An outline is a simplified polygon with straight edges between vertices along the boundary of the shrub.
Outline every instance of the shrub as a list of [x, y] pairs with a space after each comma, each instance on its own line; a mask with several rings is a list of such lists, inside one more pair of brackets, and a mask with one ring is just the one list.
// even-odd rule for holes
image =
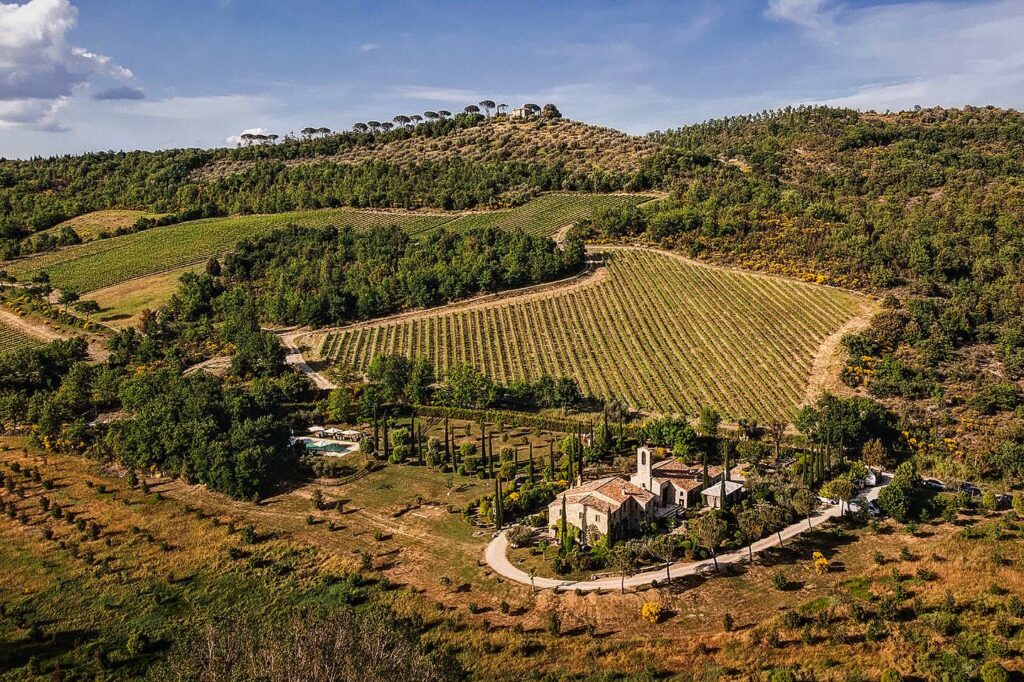
[[469, 602], [467, 606], [467, 610], [472, 614], [478, 613], [479, 609], [477, 602]]
[[1010, 595], [1006, 601], [1005, 607], [1008, 614], [1016, 618], [1024, 618], [1024, 602], [1016, 595]]
[[510, 604], [506, 600], [502, 600], [499, 605], [500, 612], [505, 615], [509, 614], [511, 609]]
[[512, 527], [507, 533], [506, 537], [511, 545], [516, 548], [521, 548], [527, 546], [530, 542], [533, 536], [533, 532], [529, 527], [518, 525]]
[[733, 616], [729, 613], [725, 613], [723, 617], [723, 630], [726, 632], [731, 632], [734, 627], [734, 620]]
[[641, 611], [641, 615], [643, 619], [653, 624], [659, 623], [662, 615], [662, 610], [660, 605], [654, 602], [645, 602], [642, 607]]
[[999, 663], [995, 661], [988, 661], [982, 665], [979, 671], [979, 679], [983, 682], [1009, 682], [1009, 675], [1005, 668]]
[[129, 656], [135, 657], [143, 653], [147, 648], [149, 644], [149, 639], [144, 633], [134, 632], [129, 635], [125, 645], [125, 649]]
[[789, 582], [784, 573], [780, 572], [776, 572], [771, 576], [772, 583], [775, 589], [781, 591], [787, 589]]
[[892, 668], [887, 668], [882, 674], [880, 678], [880, 682], [903, 682], [903, 675], [899, 670]]
[[559, 615], [556, 611], [552, 611], [547, 614], [547, 620], [546, 624], [548, 632], [553, 635], [557, 635], [560, 634], [561, 628], [561, 620]]
[[797, 629], [802, 623], [802, 619], [797, 611], [790, 609], [784, 612], [781, 617], [781, 622], [782, 626], [788, 629]]
[[769, 682], [796, 682], [796, 679], [793, 673], [787, 668], [780, 668], [772, 672], [769, 677]]

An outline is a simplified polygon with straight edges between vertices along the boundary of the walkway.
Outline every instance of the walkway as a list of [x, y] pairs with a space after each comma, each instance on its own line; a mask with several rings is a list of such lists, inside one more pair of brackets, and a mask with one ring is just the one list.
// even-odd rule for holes
[[[508, 542], [505, 530], [498, 534], [485, 549], [485, 559], [489, 567], [502, 577], [527, 585], [531, 585], [530, 575], [510, 563], [507, 557]], [[583, 581], [568, 581], [537, 576], [532, 583], [537, 589], [553, 589], [557, 591], [572, 591], [619, 590], [622, 583], [621, 576], [616, 575], [595, 580]], [[714, 569], [714, 559], [695, 562], [683, 562], [672, 564], [670, 570], [672, 578], [700, 574]], [[659, 568], [628, 576], [625, 580], [625, 587], [633, 587], [650, 584], [652, 580], [664, 580], [666, 573], [664, 565]], [[717, 556], [718, 565], [741, 563], [749, 559], [748, 548], [745, 546], [738, 550]], [[810, 518], [811, 526], [817, 527], [840, 514], [840, 505], [836, 504], [819, 511]], [[808, 519], [802, 519], [781, 531], [783, 542], [808, 531]], [[758, 554], [778, 544], [778, 534], [774, 534], [753, 543], [753, 553]], [[880, 490], [889, 480], [888, 475], [882, 475], [883, 482], [866, 490], [859, 496], [865, 502], [876, 499]]]
[[337, 384], [332, 381], [324, 374], [315, 370], [306, 362], [301, 350], [298, 346], [298, 338], [308, 333], [308, 330], [292, 328], [285, 330], [279, 330], [277, 334], [286, 351], [285, 363], [292, 366], [309, 378], [317, 388], [327, 390], [338, 388]]

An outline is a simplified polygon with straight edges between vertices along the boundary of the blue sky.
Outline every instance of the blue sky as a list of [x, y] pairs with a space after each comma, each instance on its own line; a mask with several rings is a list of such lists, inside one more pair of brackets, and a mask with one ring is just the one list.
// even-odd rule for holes
[[889, 0], [678, 0], [674, 2], [348, 2], [320, 0], [0, 0], [0, 156], [20, 157], [92, 150], [225, 145], [230, 137], [250, 128], [283, 134], [309, 125], [343, 129], [357, 121], [442, 108], [453, 110], [485, 98], [514, 105], [526, 101], [555, 102], [566, 116], [635, 133], [792, 104], [820, 102], [879, 110], [935, 105], [992, 104], [1016, 108], [1024, 104], [1024, 8], [1022, 0]]

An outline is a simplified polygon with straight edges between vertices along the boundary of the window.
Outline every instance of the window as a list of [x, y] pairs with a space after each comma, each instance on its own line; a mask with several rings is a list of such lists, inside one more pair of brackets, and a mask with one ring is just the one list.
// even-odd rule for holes
[[596, 514], [595, 517], [595, 522], [600, 522], [601, 519], [599, 514]]
[[640, 452], [640, 457], [641, 465], [646, 465], [646, 454], [645, 450]]

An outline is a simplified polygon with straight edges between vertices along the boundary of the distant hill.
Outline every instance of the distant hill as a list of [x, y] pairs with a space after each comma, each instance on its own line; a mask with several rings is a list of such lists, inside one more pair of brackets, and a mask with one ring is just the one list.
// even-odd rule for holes
[[[380, 161], [401, 166], [427, 161], [434, 162], [455, 159], [476, 163], [500, 163], [515, 161], [528, 163], [563, 164], [572, 172], [586, 172], [598, 170], [621, 175], [631, 175], [639, 170], [643, 162], [659, 148], [650, 138], [632, 136], [610, 128], [600, 127], [566, 119], [515, 121], [504, 118], [491, 118], [471, 127], [453, 129], [445, 135], [382, 135], [379, 139], [341, 149], [333, 153], [285, 160], [286, 166], [322, 162], [356, 164], [368, 161]], [[255, 159], [241, 158], [242, 154], [225, 154], [196, 171], [198, 176], [207, 178], [233, 174], [248, 169], [255, 163]]]

